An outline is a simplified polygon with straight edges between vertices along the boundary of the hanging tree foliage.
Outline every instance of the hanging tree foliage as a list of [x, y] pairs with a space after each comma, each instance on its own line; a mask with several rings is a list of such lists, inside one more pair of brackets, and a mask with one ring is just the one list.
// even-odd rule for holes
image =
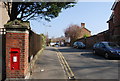
[[57, 17], [62, 10], [65, 9], [69, 8], [74, 6], [75, 2], [4, 2], [4, 4], [7, 10], [8, 14], [10, 18], [10, 21], [12, 21], [16, 19], [28, 21], [28, 20], [33, 19], [39, 18], [44, 19], [49, 21], [53, 18]]

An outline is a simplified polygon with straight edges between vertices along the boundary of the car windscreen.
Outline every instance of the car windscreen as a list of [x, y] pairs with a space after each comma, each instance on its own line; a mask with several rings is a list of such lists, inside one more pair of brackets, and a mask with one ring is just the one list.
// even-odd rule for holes
[[79, 45], [85, 45], [81, 42], [78, 42]]

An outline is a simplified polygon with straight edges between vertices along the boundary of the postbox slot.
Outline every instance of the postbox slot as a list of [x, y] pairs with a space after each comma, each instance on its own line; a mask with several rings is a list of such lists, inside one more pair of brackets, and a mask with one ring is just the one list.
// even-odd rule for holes
[[18, 53], [18, 51], [11, 51], [11, 53]]

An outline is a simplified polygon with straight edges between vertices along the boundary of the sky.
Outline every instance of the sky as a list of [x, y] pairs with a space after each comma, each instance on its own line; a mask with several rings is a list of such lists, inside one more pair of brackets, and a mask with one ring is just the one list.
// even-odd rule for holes
[[90, 30], [92, 35], [94, 35], [101, 32], [106, 30], [108, 29], [108, 25], [107, 22], [109, 19], [112, 12], [112, 10], [111, 9], [114, 2], [114, 0], [110, 2], [78, 2], [74, 7], [67, 9], [63, 10], [59, 15], [59, 16], [54, 19], [51, 20], [51, 22], [49, 22], [42, 20], [34, 20], [30, 21], [31, 23], [31, 27], [33, 31], [39, 34], [44, 33], [42, 34], [46, 34], [48, 33], [49, 38], [55, 37], [53, 38], [64, 36], [64, 30], [70, 26], [68, 25], [75, 24], [81, 26], [81, 23], [85, 23], [85, 27], [89, 30]]

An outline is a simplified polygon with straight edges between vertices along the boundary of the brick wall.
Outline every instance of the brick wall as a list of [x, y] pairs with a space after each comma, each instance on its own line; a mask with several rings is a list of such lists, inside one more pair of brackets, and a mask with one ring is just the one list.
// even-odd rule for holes
[[94, 44], [103, 40], [103, 38], [99, 36], [99, 37], [96, 35], [93, 36], [85, 38], [87, 39], [83, 38], [78, 40], [78, 41], [83, 42], [86, 46], [86, 48], [92, 48]]
[[[30, 27], [29, 22], [25, 22], [17, 20], [13, 20], [15, 21], [8, 22], [8, 23], [4, 25], [6, 29], [6, 57], [6, 80], [19, 80], [28, 79], [30, 75], [31, 70], [34, 65], [35, 59], [38, 57], [37, 56], [36, 54], [39, 52], [40, 54], [40, 50], [43, 46], [44, 41], [44, 37], [43, 35], [39, 35], [30, 30]], [[12, 49], [14, 49], [14, 52], [11, 52]], [[18, 51], [17, 53], [15, 50], [15, 49]], [[16, 62], [15, 59], [15, 58], [17, 58]], [[34, 55], [35, 57], [35, 58], [34, 60]], [[14, 59], [11, 58], [15, 57], [14, 58]], [[32, 55], [32, 60], [31, 58]], [[16, 67], [17, 69], [14, 68]]]
[[43, 48], [43, 43], [44, 45], [43, 38], [40, 34], [37, 34], [31, 30], [30, 33], [29, 40], [29, 63], [31, 59], [30, 58], [33, 57], [34, 59], [34, 57], [37, 53], [37, 52]]
[[114, 30], [114, 35], [120, 35], [120, 0], [116, 5], [113, 11], [114, 11], [114, 16], [113, 20], [114, 26], [115, 32]]
[[115, 15], [114, 22], [115, 20], [114, 27], [115, 25], [114, 29], [115, 27], [114, 31], [114, 35], [115, 39], [114, 41], [118, 43], [120, 46], [120, 1], [119, 1], [116, 6], [114, 10], [114, 17]]
[[120, 42], [120, 1], [118, 2], [116, 2], [114, 3], [112, 8], [113, 12], [111, 16], [109, 21], [108, 22], [110, 34], [110, 41], [115, 42], [119, 44], [120, 44], [119, 40]]
[[114, 25], [115, 27], [118, 26], [120, 27], [120, 0], [116, 5], [113, 11], [114, 11]]
[[76, 41], [84, 42], [82, 43], [86, 44], [87, 49], [88, 48], [92, 48], [95, 43], [103, 41], [109, 41], [109, 31], [106, 31], [102, 32], [96, 35], [84, 38], [79, 39]]
[[[6, 35], [6, 77], [9, 78], [25, 78], [26, 73], [27, 75], [28, 67], [28, 48], [29, 44], [28, 46], [29, 42], [29, 34], [25, 33], [13, 33], [7, 32]], [[20, 70], [13, 70], [9, 69], [11, 68], [10, 61], [11, 63], [10, 58], [10, 49], [12, 48], [20, 48]]]

